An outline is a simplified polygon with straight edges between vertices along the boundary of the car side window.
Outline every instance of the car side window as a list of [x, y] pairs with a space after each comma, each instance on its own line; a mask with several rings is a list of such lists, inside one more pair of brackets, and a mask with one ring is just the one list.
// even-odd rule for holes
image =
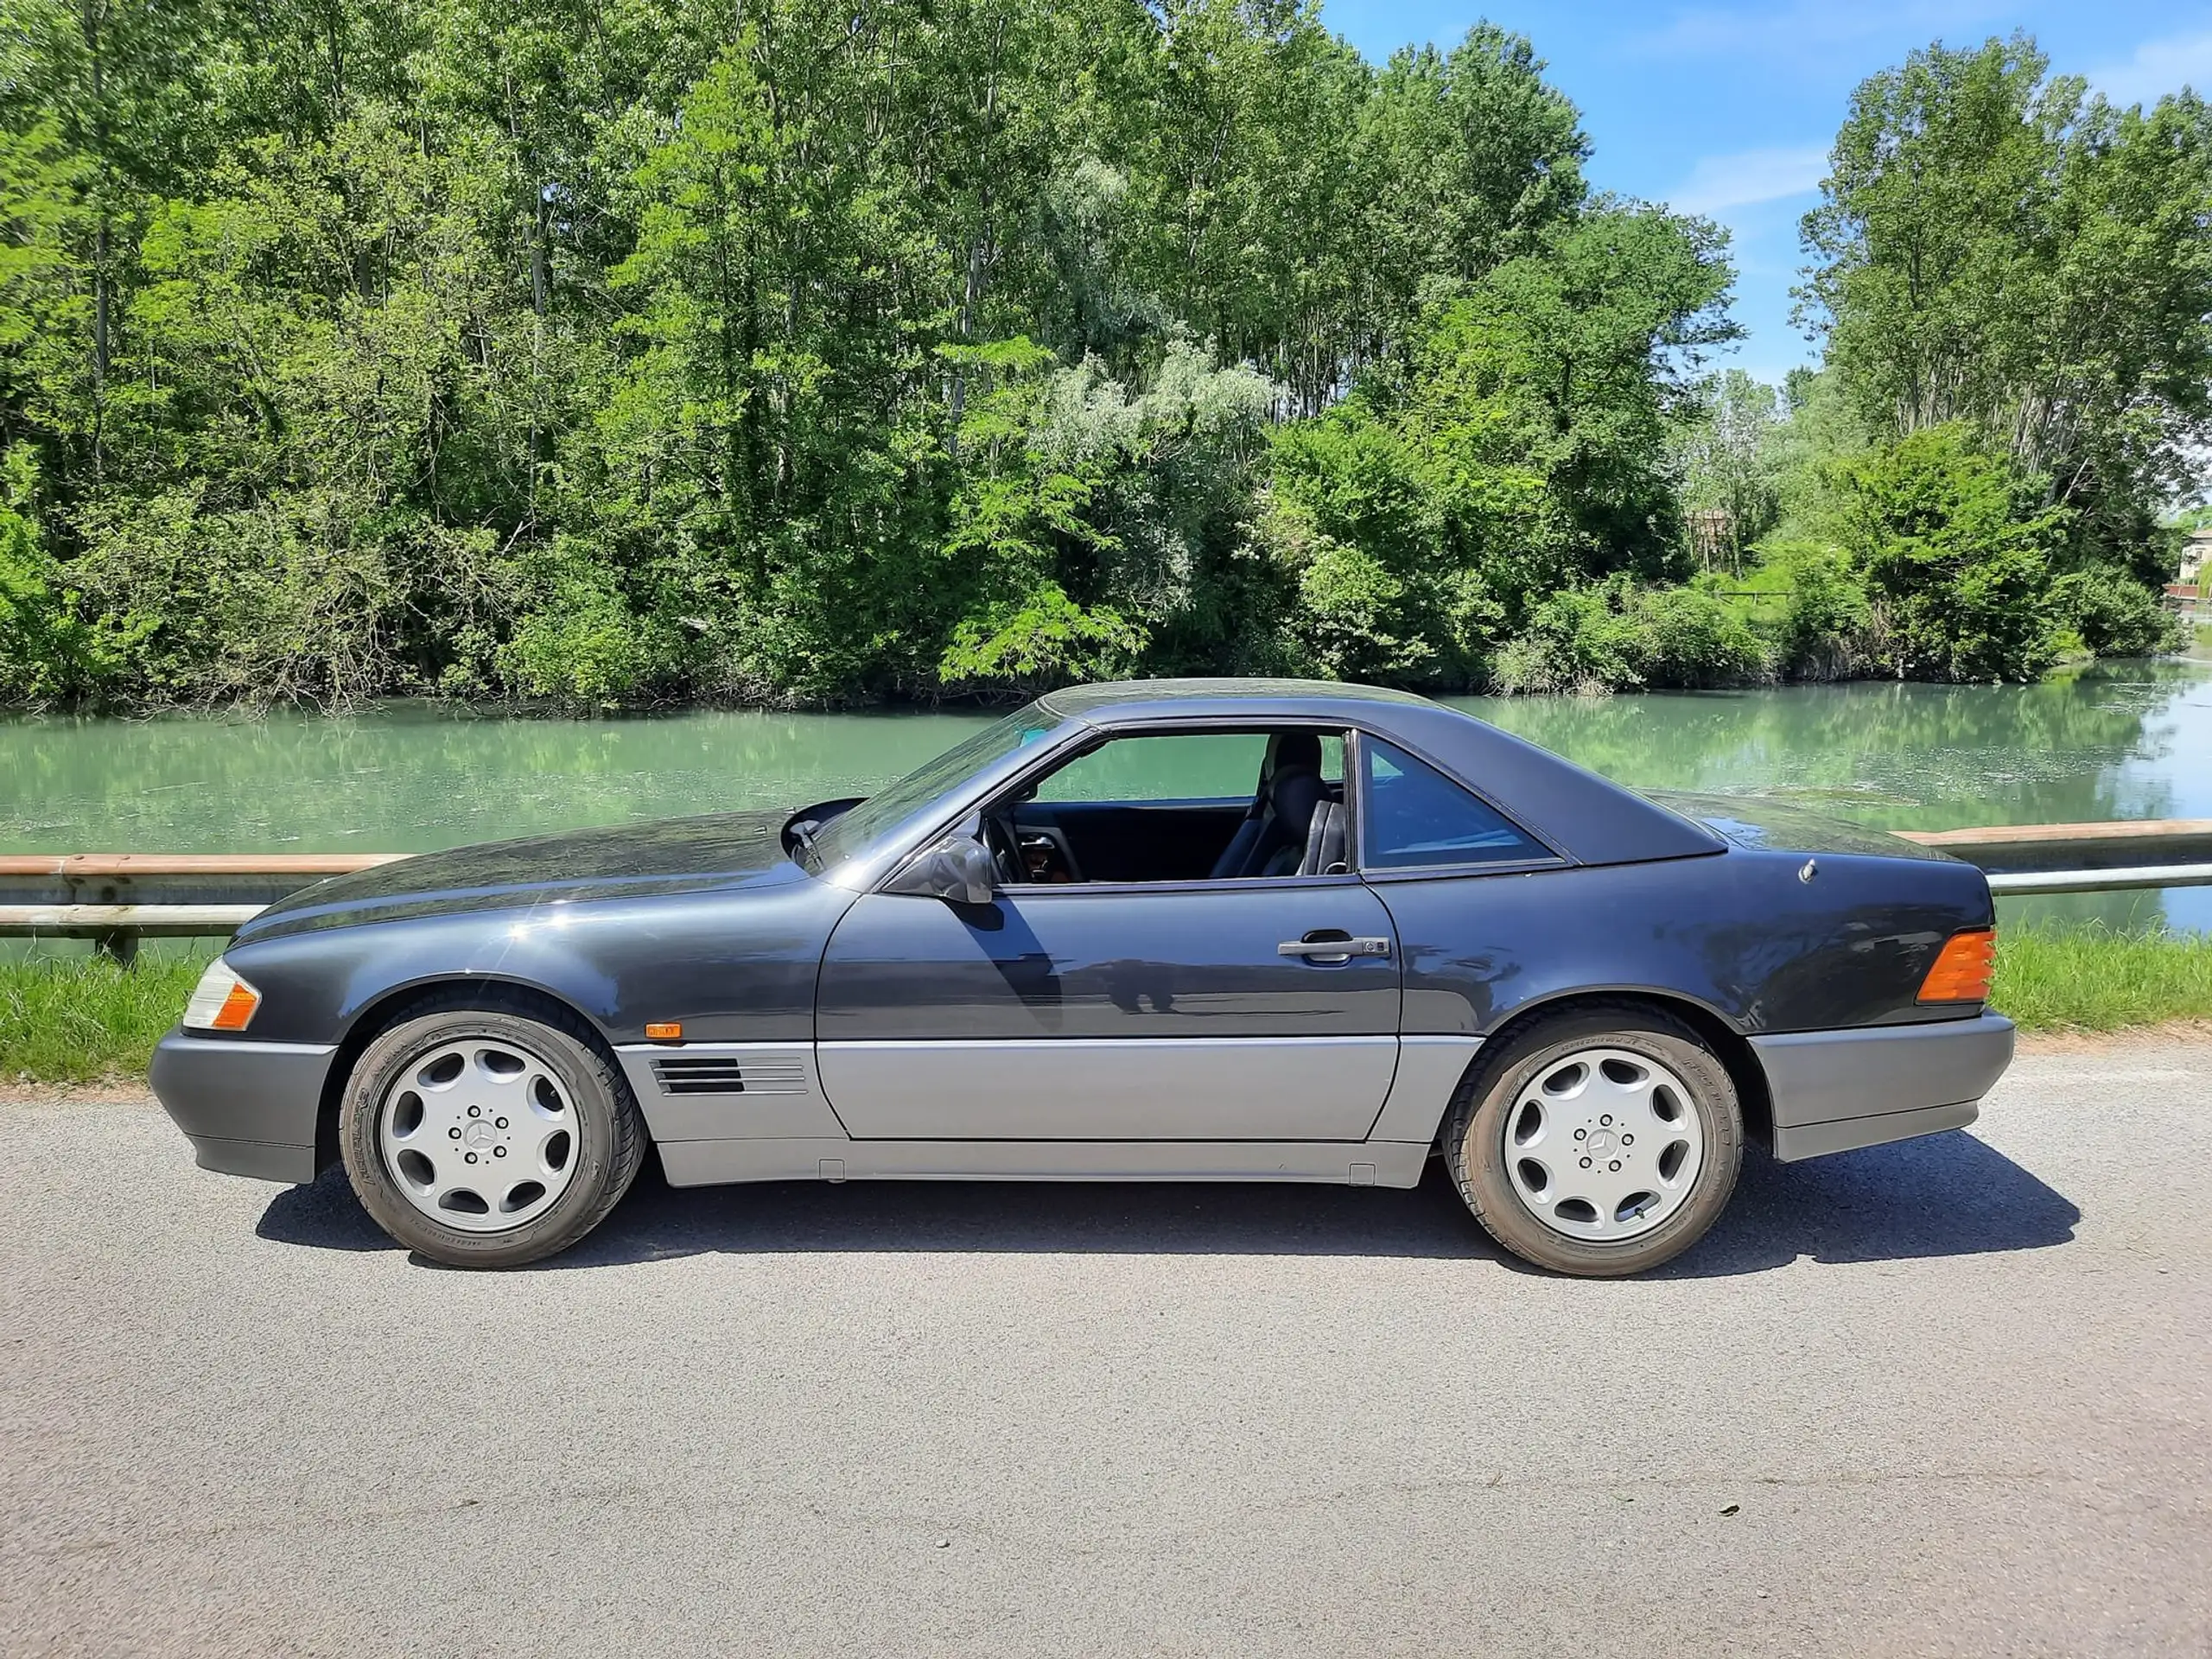
[[1073, 760], [1038, 783], [1032, 798], [1045, 804], [1226, 799], [1249, 795], [1265, 747], [1263, 734], [1178, 734], [1142, 735], [1113, 740]]
[[1496, 810], [1427, 764], [1382, 741], [1370, 738], [1365, 741], [1364, 867], [1382, 869], [1527, 861], [1551, 857], [1548, 849], [1519, 830]]
[[[1268, 750], [1269, 733], [1255, 731], [1236, 733], [1150, 734], [1116, 739], [1075, 759], [1039, 782], [1031, 798], [1041, 804], [1228, 800], [1249, 800]], [[1344, 742], [1339, 734], [1321, 736], [1323, 779], [1333, 783], [1342, 780]]]

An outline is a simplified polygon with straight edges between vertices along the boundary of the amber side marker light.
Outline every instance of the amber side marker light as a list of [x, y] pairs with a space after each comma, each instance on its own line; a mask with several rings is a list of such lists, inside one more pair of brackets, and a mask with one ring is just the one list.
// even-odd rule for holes
[[649, 1040], [673, 1042], [681, 1040], [683, 1029], [679, 1022], [648, 1022], [644, 1028], [645, 1035]]
[[1980, 929], [1955, 933], [1947, 941], [1926, 976], [1916, 999], [1921, 1003], [1985, 1002], [1988, 998], [1994, 963], [1994, 929]]

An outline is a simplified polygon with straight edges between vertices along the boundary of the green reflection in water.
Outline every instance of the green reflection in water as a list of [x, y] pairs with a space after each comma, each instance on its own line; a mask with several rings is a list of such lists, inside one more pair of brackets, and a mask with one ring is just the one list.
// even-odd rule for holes
[[[785, 806], [874, 790], [993, 716], [965, 713], [778, 714], [715, 710], [617, 721], [523, 719], [396, 704], [349, 716], [169, 717], [142, 721], [55, 717], [0, 721], [0, 851], [418, 850], [580, 825], [744, 807]], [[2003, 688], [1875, 683], [1602, 699], [1462, 699], [1459, 705], [1630, 785], [1768, 793], [1885, 829], [2163, 817], [2212, 817], [2212, 664], [2106, 664], [2067, 682]], [[2085, 895], [2035, 901], [2035, 915], [2212, 929], [2212, 889], [2159, 895]]]

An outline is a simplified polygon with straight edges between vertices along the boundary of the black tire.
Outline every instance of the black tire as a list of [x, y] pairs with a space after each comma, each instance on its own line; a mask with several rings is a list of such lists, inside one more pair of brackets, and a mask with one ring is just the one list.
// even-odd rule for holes
[[[499, 1268], [519, 1267], [564, 1250], [590, 1233], [621, 1198], [639, 1172], [647, 1139], [633, 1095], [618, 1066], [599, 1049], [588, 1027], [573, 1017], [480, 1006], [440, 1007], [415, 1014], [379, 1034], [359, 1057], [347, 1080], [340, 1109], [339, 1137], [342, 1158], [353, 1190], [368, 1214], [397, 1243], [430, 1259], [455, 1267]], [[543, 1060], [576, 1119], [569, 1183], [543, 1212], [509, 1230], [488, 1233], [441, 1224], [404, 1196], [379, 1153], [378, 1118], [385, 1094], [408, 1067], [440, 1046], [480, 1039], [520, 1046]]]
[[[1495, 1054], [1485, 1053], [1464, 1084], [1446, 1117], [1440, 1147], [1454, 1182], [1474, 1217], [1505, 1249], [1537, 1266], [1578, 1277], [1618, 1277], [1644, 1272], [1669, 1261], [1695, 1243], [1718, 1218], [1732, 1192], [1740, 1167], [1744, 1135], [1738, 1096], [1727, 1068], [1694, 1028], [1660, 1009], [1638, 1002], [1586, 1004], [1532, 1021]], [[1649, 1231], [1630, 1239], [1595, 1243], [1569, 1236], [1538, 1218], [1508, 1174], [1507, 1118], [1525, 1088], [1577, 1050], [1599, 1046], [1643, 1054], [1666, 1066], [1685, 1084], [1703, 1133], [1704, 1160], [1680, 1205]]]

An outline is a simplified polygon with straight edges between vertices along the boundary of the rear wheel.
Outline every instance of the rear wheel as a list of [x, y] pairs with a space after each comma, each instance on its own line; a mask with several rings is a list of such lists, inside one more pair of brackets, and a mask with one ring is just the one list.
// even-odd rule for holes
[[1739, 1170], [1743, 1135], [1739, 1103], [1726, 1067], [1692, 1027], [1655, 1008], [1622, 1003], [1569, 1010], [1532, 1024], [1469, 1078], [1447, 1121], [1442, 1147], [1459, 1192], [1480, 1224], [1507, 1249], [1536, 1264], [1580, 1276], [1621, 1276], [1655, 1268], [1689, 1248], [1706, 1232], [1728, 1202]]
[[645, 1138], [628, 1084], [572, 1020], [556, 1023], [516, 1013], [481, 1008], [439, 1010], [406, 1020], [378, 1036], [355, 1064], [340, 1106], [340, 1140], [348, 1177], [365, 1209], [397, 1242], [451, 1266], [517, 1267], [566, 1249], [593, 1230], [626, 1191], [641, 1162]]

